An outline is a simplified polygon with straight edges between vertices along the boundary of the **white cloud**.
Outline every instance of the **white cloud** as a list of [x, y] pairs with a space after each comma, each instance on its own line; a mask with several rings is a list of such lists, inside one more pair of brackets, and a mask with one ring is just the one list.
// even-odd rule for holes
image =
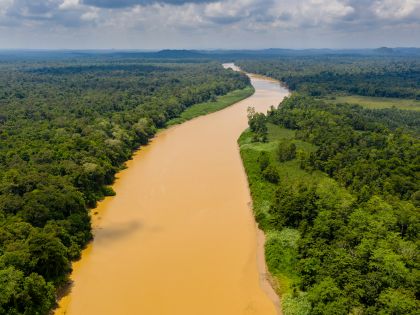
[[70, 9], [74, 9], [79, 7], [79, 0], [65, 0], [60, 4], [59, 8], [63, 10]]
[[399, 1], [391, 0], [382, 0], [380, 1], [375, 1], [372, 7], [374, 12], [376, 16], [382, 19], [402, 19], [413, 16], [420, 18], [420, 0], [397, 0]]
[[99, 17], [98, 12], [94, 10], [86, 12], [81, 15], [81, 20], [86, 21], [96, 21]]
[[13, 0], [0, 0], [0, 10], [2, 10], [10, 6], [13, 2]]
[[[146, 39], [155, 46], [159, 43], [163, 47], [172, 41], [188, 43], [202, 43], [208, 37], [213, 39], [213, 47], [217, 47], [218, 40], [229, 45], [229, 38], [233, 38], [246, 47], [253, 37], [256, 41], [263, 37], [268, 41], [282, 34], [299, 39], [297, 34], [312, 34], [314, 39], [321, 34], [330, 34], [331, 38], [337, 37], [344, 38], [351, 33], [365, 38], [364, 32], [377, 32], [378, 34], [391, 27], [404, 38], [409, 38], [404, 34], [412, 34], [414, 30], [420, 30], [420, 0], [253, 0], [70, 0], [0, 0], [0, 23], [3, 27], [0, 34], [0, 38], [7, 38], [5, 27], [18, 28], [21, 34], [27, 34], [28, 37], [37, 32], [43, 33], [47, 30], [60, 28], [64, 33], [66, 29], [73, 28], [68, 33], [76, 36], [88, 29], [95, 43], [95, 33], [100, 37], [109, 36], [109, 47], [113, 46], [112, 41], [120, 43], [124, 40], [131, 46], [135, 37]], [[302, 45], [308, 44], [302, 37]], [[412, 45], [420, 45], [419, 39]], [[274, 41], [271, 46], [278, 46]]]

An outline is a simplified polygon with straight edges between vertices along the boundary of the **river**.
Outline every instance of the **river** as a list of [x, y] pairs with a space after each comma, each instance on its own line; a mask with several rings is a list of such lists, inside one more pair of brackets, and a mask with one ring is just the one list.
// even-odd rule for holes
[[[265, 277], [265, 267], [261, 245], [250, 206], [251, 199], [237, 144], [238, 137], [247, 126], [247, 106], [253, 106], [259, 111], [265, 111], [272, 105], [276, 106], [289, 92], [276, 81], [257, 76], [250, 75], [255, 91], [254, 95], [221, 111], [194, 119], [161, 132], [146, 146], [141, 148], [127, 164], [127, 168], [118, 174], [118, 179], [113, 187], [117, 195], [100, 202], [93, 216], [94, 239], [83, 252], [80, 260], [74, 263], [71, 278], [73, 282], [70, 292], [61, 299], [55, 314], [82, 315], [234, 315], [251, 314], [268, 315], [277, 313], [275, 296]], [[234, 67], [231, 63], [224, 67]]]

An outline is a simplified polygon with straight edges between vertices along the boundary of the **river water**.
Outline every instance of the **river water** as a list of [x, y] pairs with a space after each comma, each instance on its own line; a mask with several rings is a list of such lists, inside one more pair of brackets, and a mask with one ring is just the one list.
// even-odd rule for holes
[[[251, 75], [252, 83], [256, 91], [254, 95], [221, 111], [197, 118], [159, 133], [150, 144], [140, 149], [127, 164], [128, 168], [119, 173], [114, 188], [117, 195], [100, 202], [93, 217], [94, 239], [83, 252], [81, 260], [73, 264], [72, 286], [69, 294], [62, 298], [55, 314], [88, 315], [220, 315], [253, 314], [268, 315], [277, 313], [275, 296], [264, 275], [266, 266], [261, 258], [263, 248], [257, 238], [257, 230], [250, 206], [251, 199], [237, 144], [238, 137], [247, 126], [246, 108], [251, 105], [259, 111], [265, 111], [272, 105], [276, 106], [289, 92], [276, 81]], [[225, 67], [234, 66], [226, 63]]]

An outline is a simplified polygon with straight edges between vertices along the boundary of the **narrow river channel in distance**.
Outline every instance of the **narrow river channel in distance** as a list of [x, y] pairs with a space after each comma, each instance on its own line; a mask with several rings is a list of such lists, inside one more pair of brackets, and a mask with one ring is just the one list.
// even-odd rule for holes
[[62, 298], [55, 314], [82, 315], [239, 315], [247, 314], [273, 315], [277, 313], [275, 300], [268, 283], [264, 278], [264, 263], [257, 263], [257, 251], [263, 251], [257, 240], [257, 230], [250, 206], [251, 201], [246, 176], [238, 150], [237, 139], [247, 126], [247, 107], [251, 106], [264, 113], [271, 105], [277, 106], [289, 92], [276, 81], [257, 76], [250, 75], [255, 91], [254, 95], [221, 111], [197, 118], [159, 133], [148, 145], [141, 148], [127, 164], [127, 168], [118, 174], [118, 179], [113, 187], [117, 195], [100, 202], [98, 208], [93, 210], [94, 239], [83, 253], [81, 259], [73, 264], [72, 285], [70, 293]]

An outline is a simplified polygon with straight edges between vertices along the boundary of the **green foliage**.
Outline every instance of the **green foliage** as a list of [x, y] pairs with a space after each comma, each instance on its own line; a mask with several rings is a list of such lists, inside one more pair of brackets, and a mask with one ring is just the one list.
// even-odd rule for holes
[[379, 300], [379, 304], [381, 309], [378, 314], [383, 315], [388, 314], [403, 315], [411, 315], [418, 314], [418, 310], [420, 309], [420, 303], [415, 297], [412, 292], [401, 289], [387, 289], [380, 295]]
[[293, 142], [285, 141], [280, 141], [278, 145], [277, 151], [277, 155], [280, 162], [284, 162], [289, 161], [295, 158], [296, 156], [296, 146]]
[[277, 184], [279, 181], [280, 180], [278, 171], [276, 166], [272, 164], [269, 164], [262, 172], [262, 176], [269, 182], [275, 184]]
[[236, 62], [244, 71], [265, 75], [279, 80], [285, 83], [291, 90], [317, 97], [321, 96], [334, 95], [341, 93], [390, 98], [405, 98], [413, 100], [420, 99], [419, 81], [420, 75], [420, 62], [418, 57], [395, 56], [391, 57], [335, 55], [327, 56], [304, 56], [282, 57], [281, 59], [247, 60]]
[[367, 108], [373, 109], [392, 108], [396, 108], [406, 110], [411, 110], [420, 111], [420, 100], [393, 98], [374, 97], [354, 95], [347, 95], [345, 96], [337, 96], [332, 98], [331, 102], [336, 103], [344, 103], [356, 105], [360, 105]]
[[56, 236], [35, 230], [29, 236], [26, 241], [28, 250], [32, 258], [33, 270], [44, 277], [48, 281], [60, 281], [64, 274], [70, 271], [70, 264], [67, 258], [67, 249], [63, 243]]
[[202, 62], [153, 64], [132, 58], [128, 60], [93, 59], [4, 63], [0, 69], [0, 308], [0, 314], [47, 314], [55, 302], [55, 288], [64, 284], [71, 269], [70, 261], [79, 258], [81, 250], [92, 237], [91, 232], [89, 209], [105, 196], [111, 196], [115, 194], [111, 187], [116, 173], [130, 157], [134, 150], [148, 142], [158, 129], [164, 127], [169, 120], [178, 117], [185, 110], [196, 104], [216, 100], [232, 91], [242, 91], [249, 86], [249, 80], [245, 75], [223, 69], [219, 64]]
[[283, 314], [286, 315], [310, 315], [311, 313], [312, 307], [311, 309], [311, 304], [308, 300], [307, 295], [302, 293], [296, 294], [287, 293], [287, 294], [282, 295], [282, 304]]
[[[239, 140], [241, 148], [241, 154], [247, 173], [253, 201], [253, 208], [259, 227], [265, 230], [267, 238], [265, 248], [268, 268], [280, 284], [279, 291], [282, 297], [283, 314], [310, 314], [311, 306], [305, 295], [298, 292], [295, 284], [297, 273], [296, 265], [298, 261], [297, 253], [300, 234], [296, 229], [271, 230], [273, 220], [269, 212], [271, 202], [275, 196], [278, 186], [267, 181], [263, 176], [262, 171], [271, 164], [276, 167], [280, 177], [286, 182], [294, 182], [298, 179], [311, 182], [320, 180], [318, 173], [309, 174], [301, 170], [297, 161], [292, 161], [280, 163], [276, 157], [276, 152], [279, 140], [290, 139], [294, 139], [294, 131], [285, 129], [275, 125], [267, 123], [269, 143], [253, 142], [253, 134], [249, 130], [242, 134]], [[297, 140], [293, 140], [299, 149], [307, 153], [315, 149], [312, 145]]]
[[256, 112], [254, 108], [250, 107], [248, 109], [248, 123], [251, 131], [253, 132], [254, 136], [254, 141], [258, 141], [265, 142], [267, 141], [267, 137], [268, 131], [266, 124], [266, 119], [264, 114]]
[[8, 267], [8, 268], [0, 270], [0, 314], [47, 314], [49, 310], [55, 303], [54, 286], [50, 283], [46, 283], [42, 276], [35, 273], [32, 273], [25, 277], [22, 272], [12, 267]]
[[106, 196], [115, 196], [116, 194], [116, 193], [111, 186], [104, 186], [103, 189], [103, 195]]
[[416, 170], [420, 160], [418, 153], [420, 149], [420, 143], [414, 136], [400, 128], [395, 130], [382, 119], [383, 112], [377, 112], [359, 107], [351, 108], [347, 106], [335, 105], [300, 96], [293, 96], [283, 102], [279, 110], [271, 113], [269, 117], [273, 122], [286, 127], [296, 129], [296, 134], [298, 138], [312, 143], [320, 147], [303, 162], [303, 166], [308, 169], [318, 169], [325, 172], [357, 194], [360, 199], [366, 201], [370, 195], [378, 193], [397, 196], [404, 200], [413, 199], [416, 192], [420, 190], [419, 181], [415, 179], [417, 175]]
[[280, 231], [271, 231], [266, 235], [265, 250], [266, 260], [269, 271], [273, 274], [286, 274], [292, 277], [297, 271], [293, 268], [297, 264], [298, 242], [300, 238], [300, 233], [294, 229], [285, 228]]
[[[269, 112], [266, 119], [269, 128], [268, 143], [253, 143], [247, 140], [254, 136], [249, 130], [240, 137], [241, 153], [248, 176], [256, 219], [267, 235], [266, 258], [269, 269], [279, 282], [284, 314], [415, 314], [419, 309], [418, 294], [419, 261], [418, 256], [418, 236], [420, 217], [418, 198], [419, 141], [416, 135], [410, 130], [400, 128], [406, 123], [397, 119], [389, 123], [382, 112], [355, 107], [331, 104], [304, 96], [295, 95], [283, 101], [280, 107]], [[270, 156], [269, 161], [276, 166], [282, 180], [277, 184], [267, 183], [261, 171], [261, 160], [266, 160], [265, 156]], [[284, 148], [295, 143], [297, 160], [278, 159], [278, 146]], [[283, 128], [291, 128], [288, 133]]]
[[219, 110], [223, 109], [227, 107], [248, 97], [254, 93], [254, 89], [252, 86], [248, 86], [243, 89], [235, 90], [225, 95], [219, 96], [215, 98], [208, 102], [193, 105], [180, 114], [180, 117], [174, 118], [167, 122], [167, 126], [170, 126], [181, 123], [194, 118], [200, 116], [215, 112]]
[[321, 315], [322, 314], [334, 314], [338, 315], [343, 314], [348, 314], [350, 309], [350, 302], [347, 297], [343, 294], [342, 290], [338, 287], [333, 279], [329, 277], [327, 277], [312, 287], [308, 295], [308, 299], [312, 306], [311, 314]]
[[267, 168], [270, 164], [270, 159], [269, 155], [266, 151], [262, 151], [259, 156], [258, 159], [258, 160], [260, 167], [261, 172], [262, 172], [267, 169]]

